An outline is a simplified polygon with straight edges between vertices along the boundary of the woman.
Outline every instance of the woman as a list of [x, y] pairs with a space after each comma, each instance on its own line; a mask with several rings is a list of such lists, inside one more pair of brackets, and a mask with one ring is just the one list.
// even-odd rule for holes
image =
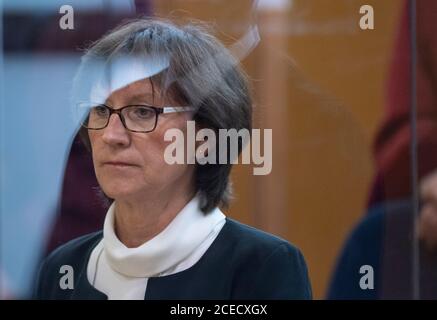
[[[246, 79], [232, 55], [211, 35], [196, 25], [177, 26], [172, 23], [151, 19], [140, 19], [120, 26], [92, 45], [84, 57], [76, 79], [75, 98], [82, 113], [82, 134], [91, 151], [97, 180], [106, 198], [112, 202], [106, 214], [103, 231], [77, 238], [55, 250], [43, 263], [40, 270], [35, 295], [39, 299], [311, 299], [311, 290], [304, 259], [299, 250], [284, 240], [242, 224], [225, 216], [219, 208], [226, 206], [229, 200], [231, 163], [181, 164], [169, 164], [165, 151], [172, 142], [165, 137], [169, 130], [178, 129], [186, 136], [187, 121], [195, 120], [196, 129], [251, 129], [251, 100]], [[218, 150], [218, 141], [207, 151]], [[239, 143], [238, 152], [244, 147]]]

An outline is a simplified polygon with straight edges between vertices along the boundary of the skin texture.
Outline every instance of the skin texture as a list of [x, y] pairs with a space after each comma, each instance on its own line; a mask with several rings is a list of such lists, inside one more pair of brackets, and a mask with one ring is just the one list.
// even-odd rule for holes
[[[172, 142], [164, 141], [165, 131], [172, 128], [179, 128], [186, 136], [186, 122], [192, 119], [192, 114], [187, 111], [167, 114], [160, 114], [157, 126], [154, 131], [147, 133], [132, 132], [125, 129], [118, 115], [112, 113], [107, 127], [100, 130], [88, 130], [92, 149], [93, 163], [97, 179], [105, 194], [115, 200], [115, 229], [119, 240], [128, 247], [138, 247], [161, 232], [173, 219], [182, 208], [191, 200], [195, 193], [194, 180], [194, 165], [180, 164], [168, 165], [164, 159], [164, 150]], [[117, 109], [130, 104], [148, 104], [159, 107], [166, 105], [181, 105], [172, 101], [168, 101], [159, 94], [152, 95], [152, 87], [149, 79], [144, 79], [132, 83], [111, 93], [106, 102], [112, 108]], [[130, 165], [113, 165], [106, 162], [122, 162]]]

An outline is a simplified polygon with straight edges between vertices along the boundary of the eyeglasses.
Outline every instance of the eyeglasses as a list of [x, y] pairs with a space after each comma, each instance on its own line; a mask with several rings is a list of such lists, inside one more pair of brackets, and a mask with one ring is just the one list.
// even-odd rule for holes
[[88, 110], [85, 117], [82, 118], [81, 125], [87, 129], [96, 130], [104, 129], [108, 124], [112, 114], [118, 114], [119, 118], [126, 129], [133, 132], [139, 132], [146, 133], [154, 131], [157, 125], [159, 114], [165, 114], [169, 113], [194, 111], [196, 109], [190, 106], [166, 107], [160, 108], [148, 105], [129, 105], [118, 109], [114, 109], [104, 104], [89, 102], [80, 102], [77, 107], [81, 110]]

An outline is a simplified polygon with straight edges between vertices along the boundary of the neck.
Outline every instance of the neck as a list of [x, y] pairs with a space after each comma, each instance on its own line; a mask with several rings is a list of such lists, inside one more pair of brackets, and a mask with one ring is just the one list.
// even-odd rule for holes
[[114, 228], [117, 236], [124, 245], [129, 248], [138, 247], [154, 237], [166, 228], [170, 223], [183, 208], [194, 196], [194, 190], [186, 188], [181, 190], [190, 190], [190, 192], [181, 193], [177, 193], [173, 196], [164, 191], [149, 197], [144, 197], [140, 200], [116, 200], [115, 205]]

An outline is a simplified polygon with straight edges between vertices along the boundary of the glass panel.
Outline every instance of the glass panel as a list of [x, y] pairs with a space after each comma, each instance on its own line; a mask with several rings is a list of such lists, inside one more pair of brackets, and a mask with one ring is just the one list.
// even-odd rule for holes
[[[75, 1], [73, 6], [64, 6], [63, 1], [3, 1], [1, 8], [2, 48], [0, 55], [1, 147], [0, 268], [1, 298], [21, 299], [30, 297], [41, 260], [56, 248], [72, 239], [102, 229], [111, 198], [103, 193], [96, 178], [92, 157], [80, 132], [79, 121], [87, 114], [76, 114], [71, 106], [74, 100], [95, 98], [107, 101], [117, 89], [132, 88], [144, 77], [151, 81], [141, 84], [167, 88], [172, 100], [158, 94], [150, 99], [156, 107], [190, 105], [204, 109], [218, 88], [199, 81], [183, 96], [183, 77], [164, 75], [171, 67], [165, 55], [154, 56], [143, 65], [143, 56], [114, 56], [112, 62], [81, 58], [92, 43], [127, 19], [148, 16], [165, 17], [184, 25], [193, 19], [203, 21], [247, 72], [253, 96], [253, 120], [250, 143], [235, 162], [231, 175], [235, 199], [222, 211], [229, 217], [285, 239], [300, 249], [308, 266], [314, 299], [436, 298], [435, 215], [433, 204], [437, 197], [434, 143], [435, 119], [434, 103], [435, 49], [433, 43], [437, 6], [433, 0], [412, 1], [396, 0], [375, 1], [341, 0], [235, 0], [230, 6], [214, 0]], [[185, 112], [159, 115], [156, 130], [163, 134], [168, 118], [188, 116]], [[224, 72], [225, 76], [216, 84], [225, 86], [234, 80]], [[152, 104], [149, 97], [143, 98], [128, 102]], [[110, 105], [121, 107], [128, 104], [121, 98]], [[123, 130], [112, 117], [112, 130]], [[202, 69], [209, 61], [197, 61]], [[104, 141], [104, 130], [96, 133]], [[154, 131], [147, 139], [158, 136]]]

